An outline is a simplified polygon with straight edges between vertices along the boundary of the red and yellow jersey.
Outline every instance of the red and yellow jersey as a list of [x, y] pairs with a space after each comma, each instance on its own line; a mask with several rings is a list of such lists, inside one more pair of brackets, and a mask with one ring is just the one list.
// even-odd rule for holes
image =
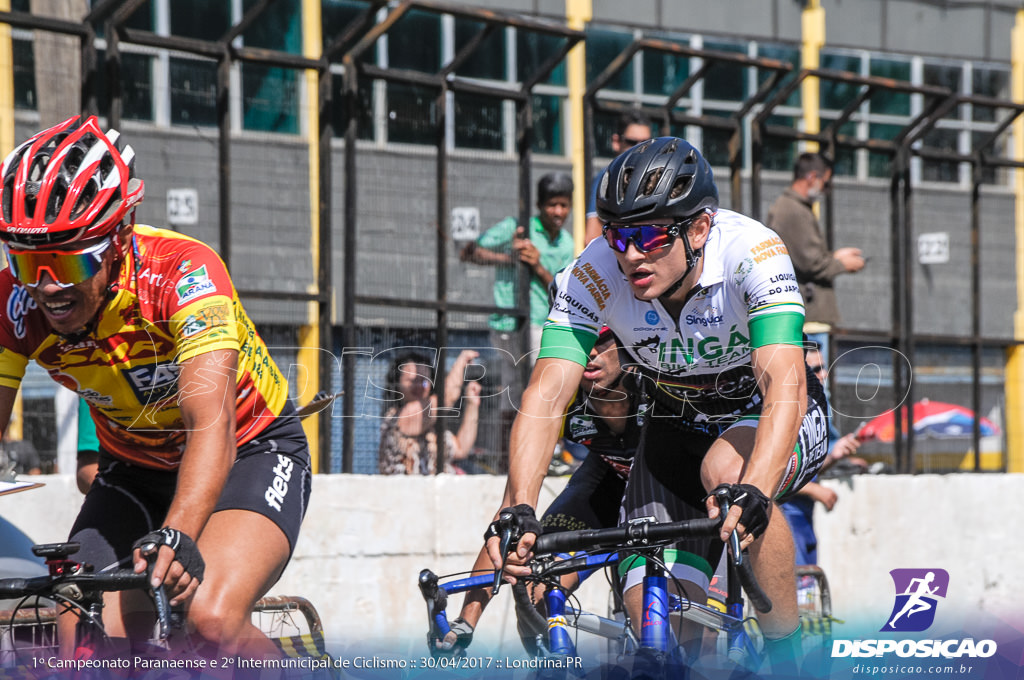
[[147, 468], [170, 470], [178, 467], [186, 439], [178, 401], [182, 389], [178, 382], [179, 365], [188, 358], [219, 349], [238, 350], [236, 410], [238, 444], [246, 443], [264, 429], [283, 409], [287, 400], [287, 384], [242, 306], [223, 262], [209, 246], [181, 234], [136, 224], [132, 246], [121, 268], [116, 294], [103, 308], [93, 331], [75, 343], [55, 335], [22, 284], [6, 269], [0, 272], [0, 300], [7, 300], [0, 314], [0, 385], [18, 389], [30, 358], [47, 370], [53, 379], [89, 401], [101, 446], [114, 456]]

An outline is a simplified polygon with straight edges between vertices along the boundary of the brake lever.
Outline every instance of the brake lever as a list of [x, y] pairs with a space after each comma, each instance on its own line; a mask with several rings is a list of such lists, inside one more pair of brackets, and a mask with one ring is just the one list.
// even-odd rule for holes
[[[733, 562], [735, 566], [740, 567], [743, 563], [743, 554], [740, 548], [740, 540], [738, 535], [738, 531], [734, 528], [729, 537], [729, 544]], [[728, 514], [731, 507], [727, 490], [723, 489], [716, 492], [715, 495], [723, 522]]]
[[[170, 635], [171, 623], [171, 608], [164, 584], [162, 583], [156, 587], [151, 588], [157, 615], [159, 635], [159, 640], [166, 641]], [[146, 573], [148, 578], [152, 580], [152, 575], [159, 549], [159, 545], [152, 542], [142, 544], [139, 548], [140, 553], [147, 561], [147, 568]]]
[[499, 550], [502, 557], [502, 564], [500, 569], [496, 570], [491, 594], [496, 595], [499, 591], [500, 586], [502, 582], [507, 560], [508, 548], [512, 541], [513, 537], [513, 530], [510, 522], [513, 516], [509, 513], [502, 513], [499, 517], [499, 522], [503, 526], [500, 538], [499, 546]]

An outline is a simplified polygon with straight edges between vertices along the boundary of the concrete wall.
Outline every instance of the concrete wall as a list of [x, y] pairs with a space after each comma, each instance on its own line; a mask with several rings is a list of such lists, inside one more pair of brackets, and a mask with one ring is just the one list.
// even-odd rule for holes
[[[379, 642], [400, 653], [420, 654], [424, 632], [424, 607], [416, 587], [417, 572], [426, 567], [441, 575], [468, 569], [476, 557], [482, 532], [502, 493], [504, 478], [485, 476], [442, 476], [431, 479], [341, 475], [315, 477], [311, 504], [294, 558], [274, 593], [305, 595], [319, 608], [328, 638], [358, 647]], [[1016, 617], [1024, 604], [1024, 574], [1017, 567], [1024, 559], [1024, 545], [1010, 539], [1016, 499], [1024, 495], [1024, 475], [921, 476], [863, 476], [826, 483], [837, 490], [840, 499], [833, 511], [816, 516], [820, 546], [820, 562], [830, 578], [837, 617], [880, 627], [892, 604], [893, 586], [888, 571], [897, 568], [943, 568], [950, 573], [949, 606], [940, 607], [935, 625], [954, 630], [976, 617]], [[37, 542], [62, 540], [81, 500], [70, 477], [52, 475], [40, 489], [0, 498], [0, 513]], [[516, 648], [513, 618], [506, 593], [485, 616], [479, 639]], [[602, 578], [593, 578], [583, 589], [583, 606], [604, 612], [608, 594]], [[564, 484], [564, 479], [546, 479], [541, 504], [547, 504]], [[448, 610], [453, 618], [462, 599], [456, 597]]]

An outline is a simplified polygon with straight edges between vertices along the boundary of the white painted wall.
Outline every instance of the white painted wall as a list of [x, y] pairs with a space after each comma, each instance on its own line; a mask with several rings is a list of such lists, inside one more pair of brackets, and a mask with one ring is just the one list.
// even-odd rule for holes
[[[480, 546], [482, 532], [499, 503], [505, 480], [486, 476], [395, 477], [340, 475], [315, 477], [311, 504], [293, 560], [273, 593], [305, 595], [321, 613], [328, 639], [342, 646], [364, 647], [374, 641], [401, 654], [421, 654], [425, 630], [425, 609], [415, 583], [420, 569], [429, 567], [440, 574], [469, 569]], [[837, 617], [880, 627], [894, 602], [890, 568], [939, 567], [950, 572], [949, 606], [940, 607], [935, 625], [954, 631], [973, 616], [1006, 618], [1021, 611], [1024, 600], [1024, 543], [1012, 539], [1020, 500], [1024, 494], [1024, 475], [866, 476], [827, 481], [840, 495], [832, 513], [818, 512], [819, 559], [830, 578]], [[70, 476], [44, 476], [46, 487], [0, 498], [0, 513], [40, 543], [64, 539], [81, 499]], [[486, 615], [477, 638], [517, 650], [509, 596], [504, 594]], [[594, 578], [583, 590], [583, 605], [603, 612], [607, 597], [602, 578]], [[542, 504], [550, 502], [566, 480], [550, 478], [545, 482]], [[449, 610], [453, 619], [460, 601], [457, 595]]]

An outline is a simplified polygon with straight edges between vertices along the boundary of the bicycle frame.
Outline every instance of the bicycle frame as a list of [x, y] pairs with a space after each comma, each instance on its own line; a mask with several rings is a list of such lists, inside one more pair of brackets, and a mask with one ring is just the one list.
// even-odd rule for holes
[[[538, 649], [550, 656], [570, 657], [579, 655], [570, 628], [621, 643], [625, 651], [630, 652], [646, 649], [656, 653], [670, 653], [675, 647], [675, 640], [671, 630], [670, 615], [674, 612], [707, 628], [727, 634], [729, 658], [737, 662], [743, 659], [749, 660], [748, 666], [755, 669], [762, 657], [744, 627], [743, 601], [740, 592], [739, 579], [730, 573], [728, 610], [723, 612], [707, 605], [686, 600], [668, 591], [668, 577], [649, 560], [643, 583], [644, 619], [641, 623], [639, 640], [628, 621], [619, 621], [575, 608], [567, 602], [567, 593], [563, 588], [549, 583], [544, 595], [547, 614], [545, 631], [539, 640]], [[425, 569], [419, 575], [419, 587], [427, 605], [429, 623], [428, 640], [443, 638], [450, 630], [446, 609], [448, 596], [477, 588], [490, 588], [493, 583], [493, 572], [443, 582], [432, 571]], [[536, 564], [534, 579], [579, 572], [582, 580], [600, 568], [616, 565], [620, 561], [618, 552], [601, 552], [592, 554], [577, 554], [566, 559], [549, 559]]]

